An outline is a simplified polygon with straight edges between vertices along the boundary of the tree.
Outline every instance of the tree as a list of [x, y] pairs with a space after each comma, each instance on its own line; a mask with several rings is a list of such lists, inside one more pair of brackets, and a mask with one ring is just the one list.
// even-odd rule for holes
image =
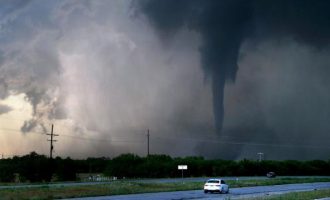
[[107, 176], [115, 176], [121, 178], [127, 177], [130, 178], [137, 177], [142, 173], [139, 171], [137, 171], [138, 167], [136, 167], [142, 163], [142, 159], [138, 156], [133, 154], [124, 154], [115, 158], [110, 162], [109, 163], [105, 172]]
[[4, 159], [0, 160], [0, 182], [10, 182], [14, 181], [14, 177], [15, 169], [10, 161], [12, 161], [9, 159]]
[[52, 173], [50, 170], [51, 167], [49, 159], [45, 156], [43, 155], [39, 155], [35, 152], [32, 152], [28, 155], [26, 155], [22, 157], [18, 158], [17, 172], [20, 174], [21, 178], [28, 180], [31, 182], [33, 182], [50, 181], [51, 179]]

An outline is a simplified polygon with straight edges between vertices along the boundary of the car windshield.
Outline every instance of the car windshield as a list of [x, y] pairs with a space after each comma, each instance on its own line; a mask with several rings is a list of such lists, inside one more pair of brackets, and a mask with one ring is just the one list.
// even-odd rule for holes
[[209, 183], [219, 183], [219, 180], [208, 180], [210, 181], [206, 181]]

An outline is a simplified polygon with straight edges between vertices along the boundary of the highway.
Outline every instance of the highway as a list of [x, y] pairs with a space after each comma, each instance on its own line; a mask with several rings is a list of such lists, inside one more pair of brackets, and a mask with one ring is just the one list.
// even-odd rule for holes
[[78, 198], [70, 199], [71, 200], [142, 200], [140, 199], [147, 200], [191, 200], [189, 199], [197, 200], [214, 200], [237, 199], [250, 198], [263, 196], [267, 196], [277, 194], [281, 194], [290, 192], [309, 191], [323, 189], [330, 189], [330, 182], [325, 182], [321, 183], [314, 183], [292, 184], [283, 185], [265, 186], [252, 187], [236, 188], [231, 188], [229, 194], [216, 194], [218, 193], [210, 194], [204, 194], [203, 190], [182, 191], [174, 192], [145, 193], [143, 194], [121, 195], [110, 196], [98, 197]]
[[[79, 186], [92, 185], [105, 184], [114, 183], [117, 181], [95, 181], [91, 182], [65, 182], [59, 183], [39, 184], [31, 184], [11, 185], [6, 185], [0, 186], [0, 189], [6, 189], [25, 188], [31, 188], [48, 186], [49, 187], [54, 187]], [[206, 181], [209, 177], [198, 177], [196, 178], [169, 178], [149, 179], [133, 179], [119, 180], [122, 181], [136, 182], [149, 183], [164, 183], [185, 182], [202, 182]], [[244, 180], [251, 180], [268, 179], [265, 177], [224, 177], [221, 179], [228, 180], [237, 180], [235, 179]]]
[[[110, 181], [106, 182], [102, 181], [98, 182], [97, 181], [95, 182], [64, 182], [60, 183], [38, 184], [32, 184], [10, 185], [0, 185], [0, 190], [3, 189], [27, 188], [42, 187], [48, 186], [49, 187], [63, 187], [92, 185], [115, 183], [115, 181]], [[195, 178], [171, 178], [149, 179], [127, 179], [126, 181], [134, 182], [153, 183], [164, 183], [185, 182], [203, 182], [210, 178], [208, 177], [199, 177]], [[253, 176], [249, 177], [221, 177], [222, 179], [227, 180], [253, 180], [268, 179], [267, 177], [263, 176]], [[278, 178], [330, 178], [330, 176], [278, 176]]]

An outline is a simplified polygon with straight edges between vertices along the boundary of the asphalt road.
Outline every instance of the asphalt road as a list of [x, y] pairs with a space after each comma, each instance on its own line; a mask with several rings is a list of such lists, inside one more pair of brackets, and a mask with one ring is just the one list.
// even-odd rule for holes
[[[40, 184], [29, 184], [0, 186], [0, 189], [7, 189], [24, 188], [45, 187], [43, 186], [54, 187], [76, 186], [92, 185], [105, 184], [109, 183], [113, 183], [116, 181], [112, 181], [108, 182], [72, 182], [62, 183]], [[185, 182], [202, 182], [206, 181], [209, 177], [200, 177], [196, 178], [172, 178], [150, 179], [127, 179], [127, 181], [135, 182], [152, 183], [162, 183]], [[260, 177], [254, 176], [250, 177], [221, 177], [222, 179], [227, 180], [252, 180], [269, 179], [265, 176]], [[278, 178], [330, 178], [330, 176], [278, 176]]]
[[[96, 181], [92, 182], [66, 182], [60, 183], [40, 184], [29, 184], [0, 186], [0, 189], [6, 189], [25, 188], [31, 188], [48, 186], [51, 187], [75, 186], [96, 185], [100, 184], [115, 183], [115, 181], [114, 181]], [[185, 182], [202, 182], [206, 181], [209, 177], [198, 177], [196, 178], [170, 178], [150, 179], [127, 179], [123, 181], [127, 181], [132, 182], [153, 183], [164, 183]], [[265, 177], [222, 177], [222, 179], [227, 180], [237, 180], [235, 179], [244, 180], [251, 180], [268, 179]]]
[[112, 196], [97, 197], [81, 198], [76, 198], [73, 200], [142, 200], [140, 199], [147, 200], [188, 200], [192, 199], [207, 200], [213, 200], [236, 199], [240, 199], [249, 197], [266, 196], [275, 194], [279, 194], [300, 191], [307, 191], [323, 189], [330, 189], [330, 182], [316, 183], [292, 184], [283, 185], [265, 186], [251, 187], [237, 188], [231, 188], [229, 194], [216, 194], [218, 193], [210, 194], [204, 194], [202, 190], [183, 191], [175, 192], [146, 193], [144, 194], [120, 195]]

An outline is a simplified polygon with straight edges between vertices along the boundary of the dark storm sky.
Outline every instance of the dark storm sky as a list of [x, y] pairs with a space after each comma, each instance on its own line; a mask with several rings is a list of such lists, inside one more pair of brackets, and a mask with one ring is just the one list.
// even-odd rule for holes
[[[176, 155], [198, 155], [221, 158], [256, 158], [258, 152], [264, 152], [269, 159], [328, 159], [330, 150], [327, 145], [330, 140], [330, 81], [329, 77], [330, 2], [323, 0], [279, 0], [275, 1], [247, 0], [194, 0], [74, 1], [24, 1], [17, 0], [0, 2], [0, 120], [5, 121], [9, 116], [21, 124], [16, 130], [26, 133], [14, 137], [20, 137], [39, 130], [46, 132], [52, 122], [63, 135], [58, 145], [58, 154], [76, 156], [114, 155], [127, 152], [145, 154], [145, 130], [151, 129], [152, 152]], [[20, 111], [7, 102], [10, 97], [24, 95], [22, 100], [31, 106], [31, 111], [23, 120], [14, 114]], [[24, 149], [14, 145], [7, 145], [7, 152], [19, 149], [20, 153], [33, 151], [36, 142], [25, 140]], [[0, 141], [6, 145], [13, 139], [3, 136]]]

